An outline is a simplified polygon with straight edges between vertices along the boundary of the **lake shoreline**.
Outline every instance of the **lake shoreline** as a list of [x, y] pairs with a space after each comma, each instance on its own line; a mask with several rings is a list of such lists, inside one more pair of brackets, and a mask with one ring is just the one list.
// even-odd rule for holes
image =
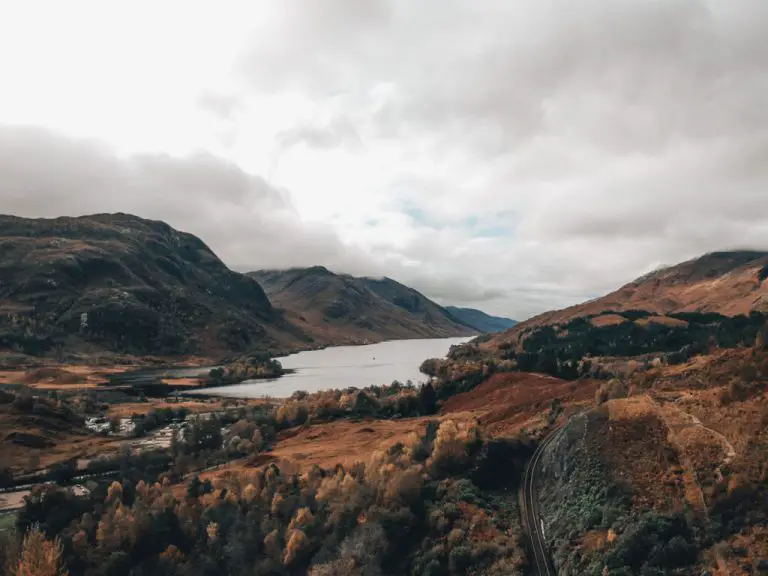
[[[96, 392], [119, 392], [130, 396], [162, 399], [177, 397], [204, 398], [288, 398], [295, 391], [306, 388], [306, 390], [359, 388], [390, 384], [394, 380], [419, 382], [427, 378], [417, 370], [421, 363], [429, 357], [444, 357], [451, 345], [472, 340], [474, 335], [444, 338], [414, 338], [387, 340], [368, 344], [345, 344], [300, 351], [274, 358], [283, 365], [283, 374], [277, 377], [272, 376], [254, 377], [239, 383], [232, 383], [206, 387], [201, 384], [212, 369], [226, 365], [222, 362], [205, 364], [198, 357], [187, 363], [183, 359], [164, 365], [153, 363], [86, 367], [81, 364], [73, 365], [61, 364], [39, 368], [7, 370], [0, 379], [0, 389], [17, 390], [25, 386], [42, 391], [76, 392], [80, 390], [92, 390]], [[312, 358], [316, 355], [351, 357], [352, 362], [341, 362], [336, 366], [325, 367], [344, 372], [340, 381], [330, 375], [327, 384], [321, 387], [311, 381], [306, 387], [293, 381], [308, 375], [308, 371], [317, 370], [316, 361], [304, 362], [307, 357]], [[398, 364], [399, 358], [388, 357], [387, 350], [392, 347], [401, 349], [396, 356], [410, 356], [408, 369], [388, 371], [382, 364]], [[50, 371], [59, 374], [54, 380], [31, 378], [38, 371]], [[60, 383], [75, 375], [81, 376], [70, 384]], [[366, 378], [368, 372], [377, 372], [377, 378]], [[243, 385], [251, 388], [250, 393], [243, 394]], [[281, 380], [289, 381], [285, 387], [278, 385]]]
[[428, 377], [420, 372], [419, 368], [423, 361], [429, 358], [446, 356], [452, 345], [468, 342], [475, 337], [459, 337], [392, 340], [360, 346], [334, 346], [321, 350], [305, 351], [284, 357], [276, 358], [284, 367], [288, 373], [278, 378], [246, 381], [242, 383], [212, 388], [189, 389], [180, 394], [186, 397], [208, 397], [248, 399], [259, 399], [267, 397], [272, 399], [289, 398], [294, 392], [303, 391], [311, 393], [323, 390], [343, 390], [351, 388], [362, 389], [371, 386], [389, 385], [395, 380], [405, 383], [409, 381], [415, 384], [427, 381]]

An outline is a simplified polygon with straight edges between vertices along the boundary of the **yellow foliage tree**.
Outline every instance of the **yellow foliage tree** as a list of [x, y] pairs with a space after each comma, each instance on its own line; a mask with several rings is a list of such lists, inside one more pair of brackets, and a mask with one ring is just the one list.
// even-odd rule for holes
[[302, 507], [297, 510], [289, 525], [289, 530], [299, 529], [303, 529], [312, 524], [314, 517], [310, 509], [306, 507]]
[[8, 567], [8, 572], [13, 576], [68, 576], [68, 572], [64, 566], [61, 541], [57, 538], [52, 541], [47, 540], [38, 526], [34, 526], [27, 533], [23, 541], [22, 547], [17, 564]]
[[479, 440], [479, 430], [476, 421], [469, 419], [465, 420], [459, 419], [446, 419], [440, 425], [435, 440], [432, 455], [428, 461], [429, 467], [452, 466], [463, 466], [469, 457], [468, 447]]
[[123, 489], [122, 485], [118, 481], [113, 481], [108, 489], [108, 491], [106, 499], [106, 503], [111, 504], [115, 504], [118, 502], [122, 501]]
[[287, 565], [291, 564], [310, 543], [306, 535], [302, 530], [295, 529], [288, 532], [288, 537], [283, 559], [284, 564]]

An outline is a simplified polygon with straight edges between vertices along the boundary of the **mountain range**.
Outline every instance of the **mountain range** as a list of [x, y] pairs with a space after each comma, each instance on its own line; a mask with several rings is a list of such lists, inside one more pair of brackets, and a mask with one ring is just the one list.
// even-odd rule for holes
[[321, 266], [316, 267], [252, 272], [247, 274], [263, 287], [273, 305], [285, 310], [297, 325], [316, 338], [329, 338], [337, 342], [351, 343], [413, 337], [429, 338], [476, 334], [478, 331], [420, 293], [389, 278], [363, 278], [334, 273]]
[[323, 267], [243, 274], [230, 270], [201, 239], [162, 223], [127, 214], [99, 214], [74, 218], [32, 219], [0, 215], [0, 351], [33, 356], [115, 354], [163, 356], [195, 355], [213, 357], [255, 350], [276, 353], [340, 344], [354, 344], [396, 338], [435, 338], [473, 335], [483, 330], [451, 313], [418, 292], [388, 278], [372, 279], [333, 274]]
[[643, 311], [656, 323], [674, 314], [694, 312], [733, 316], [768, 310], [768, 252], [746, 251], [716, 252], [647, 274], [607, 295], [583, 304], [542, 314], [519, 324], [472, 309], [441, 306], [417, 291], [388, 278], [366, 278], [334, 273], [323, 267], [257, 271], [243, 274], [230, 270], [201, 239], [163, 223], [125, 214], [103, 214], [74, 218], [32, 219], [0, 215], [0, 350], [30, 355], [117, 354], [164, 356], [195, 355], [214, 357], [255, 350], [277, 353], [340, 344], [355, 344], [397, 338], [437, 338], [497, 332], [489, 345], [502, 345], [535, 327], [563, 325], [577, 318], [602, 315], [601, 323], [610, 322], [610, 314]]

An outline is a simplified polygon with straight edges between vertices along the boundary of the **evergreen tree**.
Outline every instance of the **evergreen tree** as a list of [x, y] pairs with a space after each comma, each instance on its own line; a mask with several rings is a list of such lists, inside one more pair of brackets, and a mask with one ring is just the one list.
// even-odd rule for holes
[[437, 395], [431, 383], [427, 383], [422, 386], [419, 392], [419, 398], [421, 406], [421, 410], [423, 414], [428, 415], [434, 414], [437, 410]]

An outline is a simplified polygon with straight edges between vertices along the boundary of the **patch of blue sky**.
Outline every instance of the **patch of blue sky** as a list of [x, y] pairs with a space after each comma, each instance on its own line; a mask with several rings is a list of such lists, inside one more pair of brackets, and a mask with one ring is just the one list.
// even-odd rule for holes
[[425, 212], [421, 209], [413, 206], [409, 206], [403, 209], [403, 213], [407, 215], [417, 222], [424, 224], [428, 224], [428, 219]]
[[411, 218], [412, 220], [421, 225], [427, 227], [437, 230], [442, 230], [447, 225], [429, 216], [428, 213], [420, 208], [413, 206], [406, 206], [400, 211], [404, 214]]
[[491, 238], [508, 237], [513, 236], [513, 230], [508, 226], [490, 226], [473, 230], [472, 235], [475, 237]]

